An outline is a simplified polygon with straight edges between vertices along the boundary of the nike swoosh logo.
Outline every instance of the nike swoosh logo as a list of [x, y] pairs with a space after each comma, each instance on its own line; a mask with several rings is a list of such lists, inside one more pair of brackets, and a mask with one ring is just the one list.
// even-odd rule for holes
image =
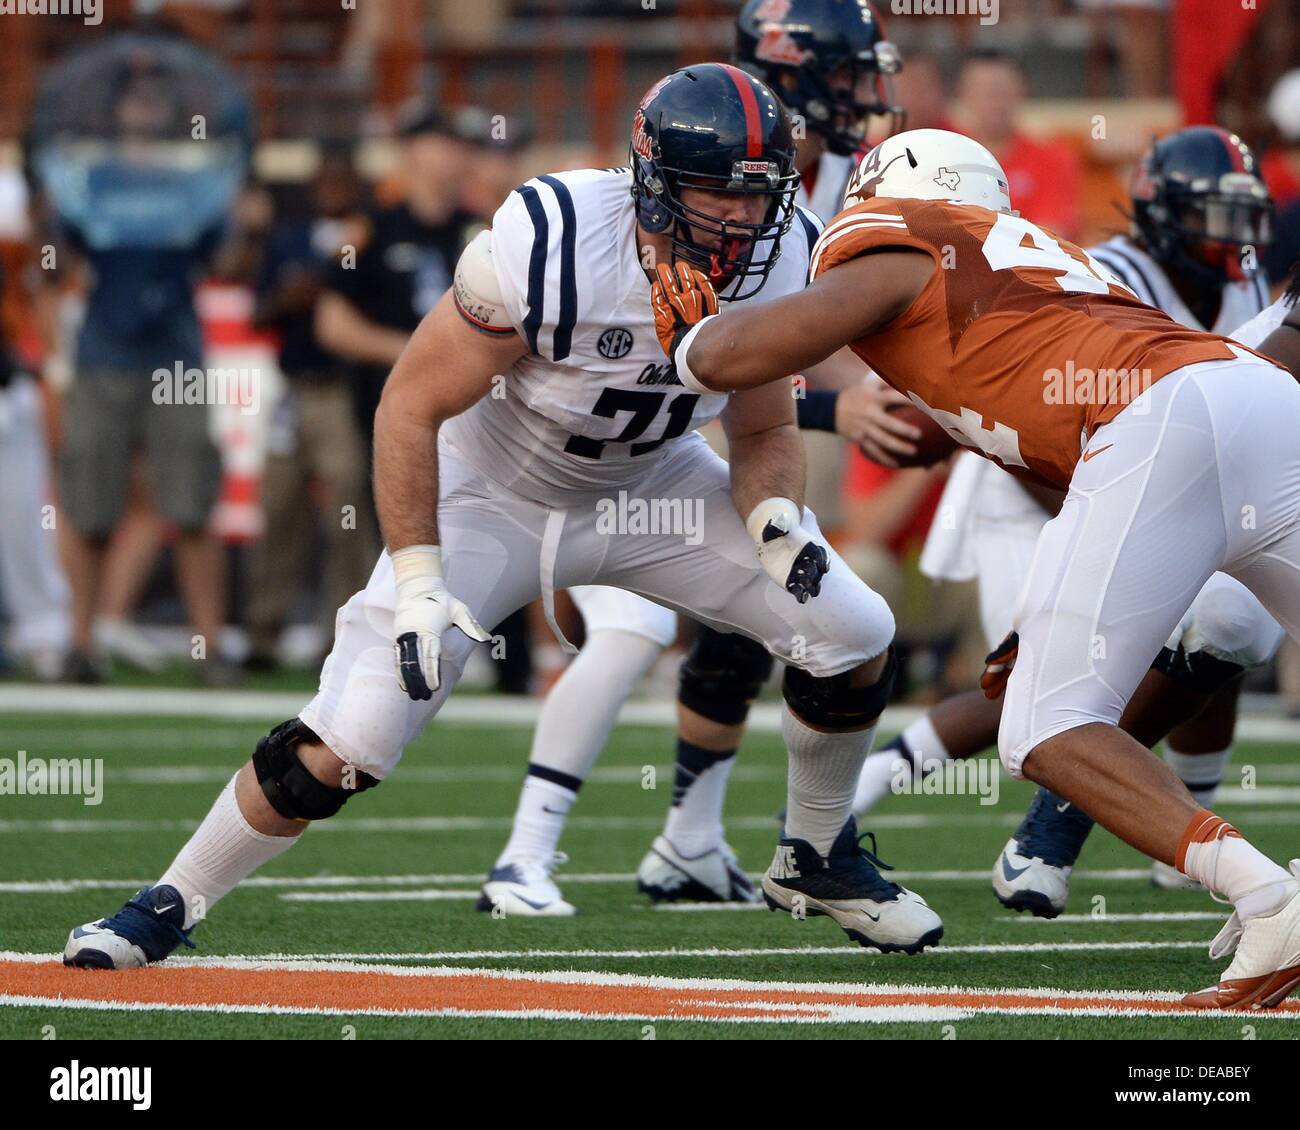
[[1001, 858], [1002, 870], [1005, 878], [1009, 881], [1013, 881], [1029, 869], [1029, 865], [1019, 868], [1013, 868], [1005, 854]]
[[1060, 813], [1065, 813], [1071, 806], [1071, 802], [1067, 802], [1056, 806], [1056, 810]]
[[155, 907], [155, 914], [160, 915], [180, 905], [178, 902], [161, 907]]
[[567, 811], [549, 809], [549, 807], [544, 804], [542, 808], [542, 811], [549, 814], [558, 815], [567, 815]]
[[869, 912], [863, 910], [862, 913], [874, 922], [878, 922], [881, 915], [873, 915]]
[[1081, 460], [1086, 463], [1096, 456], [1113, 447], [1113, 443], [1105, 445], [1101, 448], [1085, 452]]

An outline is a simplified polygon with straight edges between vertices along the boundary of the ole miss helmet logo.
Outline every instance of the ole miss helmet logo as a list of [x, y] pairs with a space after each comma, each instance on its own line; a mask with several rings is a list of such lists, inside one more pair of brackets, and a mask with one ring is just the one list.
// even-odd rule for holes
[[799, 46], [786, 30], [778, 26], [766, 27], [755, 49], [755, 57], [766, 62], [795, 67], [802, 65], [809, 57], [811, 53]]

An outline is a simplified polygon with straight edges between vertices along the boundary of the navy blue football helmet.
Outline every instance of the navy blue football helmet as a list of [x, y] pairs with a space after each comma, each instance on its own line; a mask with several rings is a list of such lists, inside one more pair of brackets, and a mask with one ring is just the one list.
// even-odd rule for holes
[[[683, 259], [708, 274], [720, 296], [735, 301], [760, 291], [778, 258], [781, 240], [794, 220], [794, 198], [799, 182], [791, 120], [780, 100], [755, 76], [727, 64], [710, 63], [684, 68], [660, 80], [644, 97], [634, 117], [631, 145], [632, 189], [639, 224], [649, 233], [670, 232], [673, 259]], [[764, 219], [756, 223], [725, 221], [682, 202], [684, 188], [767, 197]]]
[[821, 136], [832, 154], [853, 155], [864, 145], [871, 117], [885, 116], [889, 135], [904, 129], [904, 111], [896, 104], [892, 81], [903, 65], [897, 48], [887, 39], [878, 13], [870, 0], [747, 0], [738, 16], [736, 61], [772, 86], [793, 112], [802, 115], [809, 130]]
[[1179, 130], [1155, 142], [1136, 168], [1131, 188], [1134, 225], [1153, 257], [1165, 266], [1207, 286], [1223, 286], [1226, 282], [1244, 280], [1243, 252], [1249, 247], [1260, 253], [1272, 240], [1273, 201], [1259, 174], [1257, 162], [1252, 150], [1233, 134], [1218, 127], [1196, 126]]

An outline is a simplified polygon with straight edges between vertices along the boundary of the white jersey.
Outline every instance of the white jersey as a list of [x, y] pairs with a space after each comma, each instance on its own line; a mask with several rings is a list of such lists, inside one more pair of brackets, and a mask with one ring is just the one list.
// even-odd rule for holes
[[1252, 349], [1256, 349], [1276, 330], [1295, 307], [1294, 303], [1283, 296], [1230, 334], [1235, 340]]
[[[715, 418], [727, 404], [726, 394], [702, 395], [684, 390], [656, 337], [649, 283], [639, 255], [629, 169], [564, 172], [532, 179], [510, 194], [492, 222], [493, 258], [507, 316], [529, 349], [494, 391], [444, 427], [444, 436], [477, 471], [525, 498], [554, 507], [567, 507], [620, 490], [652, 470], [682, 436]], [[764, 287], [749, 301], [762, 302], [794, 293], [806, 285], [810, 252], [822, 225], [799, 208]]]
[[796, 197], [797, 203], [816, 215], [823, 224], [827, 223], [844, 208], [844, 199], [849, 179], [858, 166], [858, 161], [851, 155], [842, 156], [823, 151], [815, 167], [816, 171], [812, 181], [812, 191], [808, 192], [806, 178], [801, 184]]
[[[946, 487], [921, 556], [921, 570], [931, 578], [962, 581], [976, 577], [977, 569], [972, 533], [975, 520], [1039, 526], [1047, 520], [1044, 511], [1013, 477], [974, 453], [961, 453]], [[1164, 269], [1130, 237], [1120, 234], [1091, 248], [1089, 252], [1118, 277], [1140, 300], [1159, 309], [1189, 328], [1237, 337], [1237, 328], [1268, 313], [1269, 294], [1267, 279], [1262, 270], [1246, 281], [1231, 282], [1223, 287], [1219, 313], [1213, 326], [1204, 327], [1178, 294]]]
[[1189, 328], [1227, 335], [1261, 312], [1269, 303], [1268, 276], [1261, 270], [1247, 280], [1231, 282], [1222, 287], [1219, 313], [1213, 325], [1203, 326], [1179, 295], [1165, 271], [1150, 255], [1128, 236], [1118, 235], [1092, 248], [1090, 253], [1114, 273], [1143, 302], [1159, 309], [1176, 321]]

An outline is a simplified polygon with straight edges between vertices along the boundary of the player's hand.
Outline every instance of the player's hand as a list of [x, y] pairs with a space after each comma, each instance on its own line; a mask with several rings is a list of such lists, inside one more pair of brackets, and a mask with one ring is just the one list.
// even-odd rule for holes
[[988, 700], [996, 700], [1004, 693], [1008, 680], [1016, 662], [1019, 644], [1018, 633], [1013, 630], [1004, 639], [985, 659], [985, 670], [980, 679], [980, 686]]
[[829, 556], [827, 550], [801, 525], [802, 511], [791, 499], [773, 498], [760, 503], [751, 513], [747, 521], [747, 527], [756, 547], [759, 560], [770, 577], [802, 604], [819, 595], [822, 577], [829, 571]]
[[718, 302], [716, 294], [707, 276], [687, 262], [680, 260], [671, 266], [660, 264], [656, 267], [656, 277], [652, 284], [651, 300], [658, 340], [671, 361], [674, 357], [675, 351], [682, 338], [699, 322], [709, 315], [718, 313]]
[[430, 699], [440, 684], [439, 662], [442, 634], [454, 626], [475, 641], [485, 642], [491, 638], [477, 622], [465, 604], [448, 592], [442, 580], [440, 555], [436, 546], [417, 546], [392, 554], [398, 594], [394, 614], [395, 656], [398, 682], [410, 698], [417, 701]]
[[857, 444], [868, 458], [887, 467], [898, 468], [898, 459], [913, 457], [917, 451], [915, 443], [922, 435], [921, 431], [890, 410], [895, 406], [911, 404], [907, 397], [877, 378], [871, 377], [854, 387], [840, 392], [836, 400], [835, 426], [837, 434]]

